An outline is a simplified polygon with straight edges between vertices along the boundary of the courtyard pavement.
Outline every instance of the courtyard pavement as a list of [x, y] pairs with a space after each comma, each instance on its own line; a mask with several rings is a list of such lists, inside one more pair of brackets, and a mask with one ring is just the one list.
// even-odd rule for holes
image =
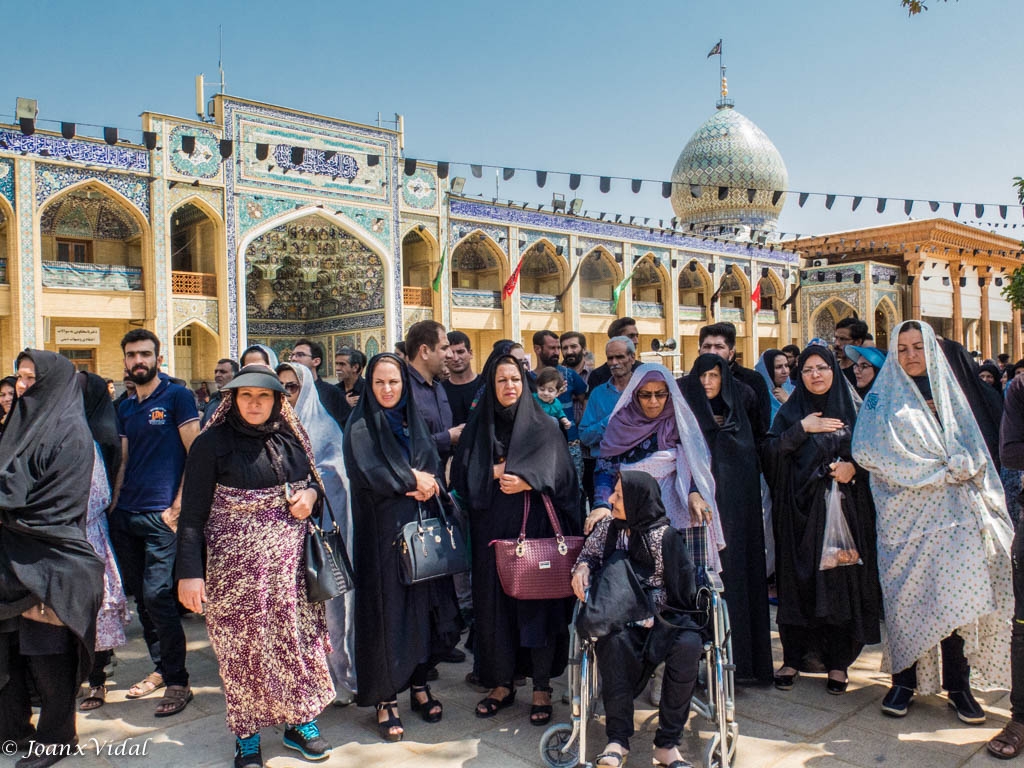
[[[978, 696], [990, 716], [985, 726], [963, 726], [941, 696], [917, 698], [904, 720], [884, 717], [878, 705], [888, 687], [887, 677], [879, 673], [880, 646], [867, 648], [850, 672], [851, 684], [846, 696], [827, 695], [824, 675], [802, 675], [789, 693], [767, 688], [741, 688], [736, 695], [740, 736], [735, 764], [741, 768], [789, 767], [838, 768], [843, 766], [921, 768], [991, 767], [1003, 764], [986, 754], [985, 744], [1007, 720], [1009, 704], [1005, 690]], [[152, 671], [138, 625], [132, 624], [129, 645], [118, 650], [106, 706], [79, 717], [79, 738], [85, 754], [58, 763], [69, 768], [152, 765], [170, 768], [231, 765], [233, 742], [224, 722], [224, 704], [215, 660], [200, 617], [184, 620], [189, 641], [189, 665], [195, 698], [183, 713], [170, 718], [153, 717], [158, 695], [130, 702], [125, 699], [126, 688]], [[471, 667], [470, 662], [440, 665], [441, 678], [431, 688], [446, 707], [442, 723], [429, 725], [408, 710], [408, 693], [399, 698], [407, 737], [399, 744], [385, 744], [378, 738], [373, 709], [330, 707], [320, 719], [321, 730], [335, 747], [329, 759], [317, 765], [358, 768], [521, 768], [542, 766], [538, 745], [543, 729], [528, 724], [529, 688], [520, 689], [521, 701], [488, 721], [474, 717], [474, 704], [482, 697], [463, 682]], [[627, 766], [651, 766], [651, 742], [658, 715], [643, 696], [637, 703], [637, 732]], [[263, 753], [267, 766], [278, 768], [311, 765], [281, 745], [282, 728], [263, 731]], [[682, 747], [686, 757], [700, 767], [710, 724], [694, 714], [690, 720]], [[589, 760], [604, 746], [601, 721], [591, 724]], [[568, 707], [559, 702], [564, 685], [555, 682], [555, 722], [568, 721]], [[0, 768], [13, 765], [14, 757], [0, 757]], [[782, 658], [776, 635], [776, 660]]]

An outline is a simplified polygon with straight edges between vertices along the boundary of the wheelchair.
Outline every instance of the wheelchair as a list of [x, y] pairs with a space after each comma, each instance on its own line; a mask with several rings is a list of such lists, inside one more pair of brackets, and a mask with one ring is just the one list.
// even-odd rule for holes
[[[714, 731], [704, 750], [703, 768], [729, 768], [735, 761], [739, 731], [735, 716], [735, 690], [729, 618], [721, 579], [709, 563], [706, 529], [699, 527], [684, 530], [697, 572], [697, 606], [704, 623], [704, 644], [698, 678], [690, 708], [714, 726]], [[588, 761], [587, 724], [594, 718], [600, 691], [595, 639], [580, 636], [576, 629], [576, 619], [580, 606], [577, 602], [570, 628], [570, 655], [568, 671], [571, 722], [554, 724], [547, 729], [540, 739], [539, 751], [543, 763], [550, 768], [592, 768]]]

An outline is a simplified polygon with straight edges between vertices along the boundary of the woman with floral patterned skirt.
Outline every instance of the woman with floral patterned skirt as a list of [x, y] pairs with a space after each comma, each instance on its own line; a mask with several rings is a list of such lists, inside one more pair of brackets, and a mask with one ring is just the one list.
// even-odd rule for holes
[[[220, 406], [192, 447], [186, 466], [178, 540], [179, 599], [191, 611], [206, 612], [208, 633], [219, 664], [227, 707], [227, 725], [236, 737], [235, 768], [257, 768], [263, 765], [258, 738], [261, 728], [285, 723], [284, 745], [311, 760], [325, 759], [332, 748], [320, 735], [315, 719], [335, 696], [327, 661], [330, 647], [323, 604], [308, 603], [303, 568], [303, 546], [307, 520], [322, 492], [308, 438], [284, 397], [284, 389], [271, 369], [254, 364], [243, 368], [227, 387]], [[208, 552], [207, 576], [204, 582], [201, 553], [204, 531]]]

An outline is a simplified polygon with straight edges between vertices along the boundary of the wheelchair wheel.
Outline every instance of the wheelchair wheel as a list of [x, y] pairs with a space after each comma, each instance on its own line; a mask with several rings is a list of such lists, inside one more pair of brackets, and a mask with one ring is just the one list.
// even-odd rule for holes
[[573, 730], [573, 725], [562, 723], [549, 727], [541, 737], [539, 750], [542, 761], [550, 768], [575, 768], [579, 763], [579, 745], [578, 741], [571, 743]]
[[712, 736], [705, 750], [704, 761], [705, 768], [728, 768], [735, 765], [735, 761], [738, 745], [739, 730], [737, 723], [731, 723], [728, 728], [727, 735], [726, 759], [723, 760], [720, 734], [716, 732]]

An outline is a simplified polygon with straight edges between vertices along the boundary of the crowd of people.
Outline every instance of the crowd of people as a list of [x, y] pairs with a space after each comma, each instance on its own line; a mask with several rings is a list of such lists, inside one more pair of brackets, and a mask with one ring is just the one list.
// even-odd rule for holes
[[[603, 365], [594, 368], [584, 333], [537, 331], [531, 355], [514, 340], [495, 342], [478, 374], [469, 336], [430, 320], [414, 323], [396, 350], [373, 356], [346, 347], [335, 352], [336, 385], [321, 378], [327, 353], [316, 340], [298, 339], [286, 361], [261, 344], [215, 365], [215, 391], [195, 393], [162, 371], [161, 339], [141, 328], [123, 336], [126, 393], [52, 352], [27, 349], [16, 359], [16, 375], [0, 381], [0, 740], [75, 745], [77, 712], [104, 707], [112, 652], [125, 643], [132, 597], [153, 670], [125, 692], [129, 700], [159, 695], [153, 715], [173, 717], [193, 701], [181, 613], [202, 614], [219, 666], [236, 768], [262, 767], [261, 729], [284, 725], [284, 746], [315, 762], [332, 751], [317, 722], [329, 705], [374, 707], [381, 739], [396, 742], [405, 736], [398, 695], [409, 689], [409, 709], [430, 724], [442, 721], [445, 707], [429, 688], [442, 663], [474, 658], [465, 682], [483, 694], [475, 716], [488, 719], [515, 705], [519, 685], [533, 681], [526, 723], [545, 727], [556, 709], [552, 681], [566, 670], [573, 608], [602, 580], [633, 573], [645, 597], [640, 614], [597, 639], [608, 742], [594, 764], [621, 768], [631, 747], [634, 699], [646, 687], [659, 712], [654, 761], [665, 768], [689, 766], [679, 748], [703, 648], [696, 610], [694, 541], [707, 541], [706, 564], [720, 574], [729, 611], [736, 683], [792, 690], [802, 673], [824, 672], [827, 692], [842, 696], [863, 646], [883, 642], [883, 670], [893, 676], [880, 712], [903, 718], [916, 696], [943, 692], [963, 723], [986, 721], [971, 689], [1010, 688], [1012, 719], [987, 747], [995, 757], [1015, 757], [1024, 747], [1024, 577], [1017, 570], [1020, 473], [1024, 468], [1024, 362], [975, 361], [963, 347], [915, 320], [894, 328], [888, 350], [877, 349], [860, 319], [840, 320], [833, 339], [763, 351], [752, 370], [736, 360], [736, 329], [727, 322], [702, 327], [699, 353], [684, 376], [638, 359], [636, 322], [626, 316], [610, 324]], [[572, 537], [585, 537], [561, 589], [535, 586], [528, 594], [505, 583], [499, 541], [556, 540], [563, 556]], [[352, 588], [334, 599], [314, 602], [307, 591], [307, 538], [335, 520], [351, 560]], [[462, 564], [420, 578], [400, 553], [408, 527], [466, 554]], [[65, 756], [60, 750], [21, 757], [19, 768], [45, 768]], [[773, 601], [783, 653], [779, 667], [772, 662], [770, 606]]]

